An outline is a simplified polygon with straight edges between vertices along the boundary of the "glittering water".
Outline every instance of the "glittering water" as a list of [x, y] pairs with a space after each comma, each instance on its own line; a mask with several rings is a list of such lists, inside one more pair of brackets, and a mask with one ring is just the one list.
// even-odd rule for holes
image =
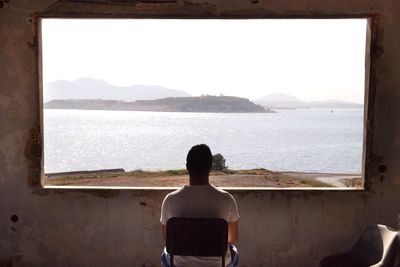
[[231, 114], [223, 113], [190, 113], [80, 110], [44, 110], [45, 173], [115, 168], [152, 170], [184, 168], [187, 151], [195, 144], [204, 143], [209, 145], [213, 153], [221, 153], [226, 159], [226, 164], [232, 169], [263, 168], [274, 170], [341, 173], [361, 173], [363, 130], [363, 109], [336, 109], [332, 112], [328, 109], [300, 109], [298, 110], [280, 110], [276, 113]]

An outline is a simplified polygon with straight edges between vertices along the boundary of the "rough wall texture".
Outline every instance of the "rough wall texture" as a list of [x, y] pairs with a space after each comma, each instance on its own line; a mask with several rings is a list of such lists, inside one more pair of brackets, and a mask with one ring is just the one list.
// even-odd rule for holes
[[[400, 133], [400, 75], [400, 2], [396, 0], [351, 0], [347, 1], [325, 0], [273, 0], [245, 1], [211, 0], [169, 3], [165, 4], [139, 4], [135, 7], [112, 5], [95, 5], [89, 1], [63, 2], [55, 5], [52, 0], [11, 0], [0, 9], [0, 262], [21, 254], [20, 266], [159, 266], [159, 257], [162, 246], [159, 213], [161, 202], [168, 190], [151, 191], [141, 190], [52, 190], [35, 188], [32, 184], [37, 178], [37, 163], [40, 158], [40, 151], [35, 144], [40, 143], [35, 133], [41, 127], [38, 112], [38, 87], [35, 34], [35, 25], [30, 16], [35, 12], [47, 10], [49, 14], [107, 14], [111, 9], [113, 14], [142, 14], [151, 10], [155, 14], [185, 14], [186, 10], [198, 15], [248, 14], [269, 15], [312, 14], [316, 15], [377, 13], [381, 16], [384, 29], [383, 52], [377, 62], [377, 79], [376, 96], [372, 104], [375, 108], [372, 146], [371, 160], [367, 165], [371, 186], [367, 192], [315, 191], [234, 191], [241, 212], [239, 249], [241, 254], [241, 266], [317, 266], [322, 256], [349, 248], [364, 226], [370, 223], [381, 223], [396, 227], [396, 215], [400, 212]], [[377, 166], [382, 163], [387, 166], [386, 174], [379, 174]]]

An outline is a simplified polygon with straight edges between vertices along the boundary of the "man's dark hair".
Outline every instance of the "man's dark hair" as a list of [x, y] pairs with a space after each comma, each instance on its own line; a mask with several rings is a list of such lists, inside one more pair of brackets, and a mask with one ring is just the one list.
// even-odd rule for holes
[[196, 176], [194, 177], [204, 176], [208, 175], [211, 169], [212, 165], [212, 154], [210, 149], [207, 145], [203, 144], [193, 146], [190, 150], [187, 155], [186, 164], [190, 176]]

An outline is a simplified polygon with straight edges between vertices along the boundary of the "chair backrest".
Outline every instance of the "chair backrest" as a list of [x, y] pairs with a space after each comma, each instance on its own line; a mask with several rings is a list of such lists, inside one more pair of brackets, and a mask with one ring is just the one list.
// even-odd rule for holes
[[386, 226], [382, 225], [369, 225], [363, 232], [359, 239], [355, 245], [350, 251], [353, 256], [358, 258], [368, 266], [385, 266], [389, 262], [393, 260], [393, 247], [395, 246], [397, 239], [397, 231]]
[[187, 256], [210, 257], [222, 257], [224, 261], [227, 250], [228, 232], [228, 225], [226, 221], [221, 219], [177, 218], [168, 219], [167, 224], [166, 247], [168, 253], [173, 257], [174, 255]]

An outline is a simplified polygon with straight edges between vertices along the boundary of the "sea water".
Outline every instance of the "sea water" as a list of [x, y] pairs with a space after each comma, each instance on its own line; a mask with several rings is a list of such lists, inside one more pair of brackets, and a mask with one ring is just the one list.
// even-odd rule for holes
[[363, 109], [313, 109], [279, 110], [275, 113], [199, 113], [77, 110], [44, 109], [44, 164], [46, 173], [87, 170], [122, 168], [126, 170], [161, 170], [185, 168], [185, 161], [188, 150], [194, 145], [202, 143], [208, 144], [214, 154], [221, 153], [226, 160], [226, 165], [231, 169], [242, 169], [263, 168], [271, 170], [334, 173], [360, 173], [362, 164], [363, 136]]

